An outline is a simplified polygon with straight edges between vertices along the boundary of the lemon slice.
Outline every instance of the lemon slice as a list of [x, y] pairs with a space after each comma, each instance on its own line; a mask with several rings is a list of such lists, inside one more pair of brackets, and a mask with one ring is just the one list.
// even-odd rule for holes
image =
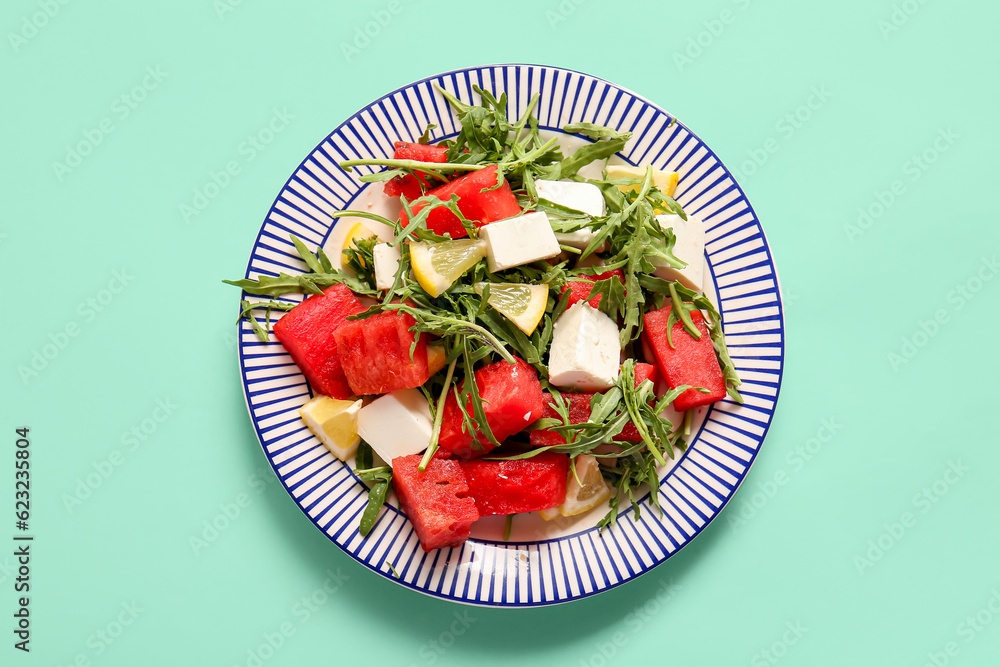
[[[680, 176], [674, 171], [664, 171], [653, 169], [653, 184], [661, 193], [673, 198]], [[609, 179], [632, 178], [641, 180], [645, 178], [646, 168], [623, 165], [607, 165], [607, 174]], [[619, 185], [619, 189], [624, 192], [633, 191], [638, 191], [639, 185]], [[665, 212], [657, 210], [658, 214]]]
[[[564, 501], [558, 508], [560, 514], [567, 517], [583, 513], [608, 500], [611, 495], [611, 491], [602, 475], [596, 457], [589, 455], [580, 455], [573, 459], [576, 471], [576, 476], [570, 471], [568, 476], [566, 497]], [[576, 482], [579, 477], [580, 483]]]
[[338, 270], [344, 270], [353, 275], [351, 271], [345, 267], [346, 256], [343, 251], [353, 244], [354, 238], [359, 237], [364, 237], [371, 233], [370, 229], [363, 223], [361, 218], [353, 217], [344, 217], [338, 219], [322, 247], [334, 268]]
[[535, 285], [508, 283], [476, 283], [474, 287], [477, 293], [481, 295], [486, 285], [490, 286], [490, 291], [487, 303], [509, 319], [523, 332], [527, 335], [531, 335], [544, 315], [549, 288], [547, 284]]
[[357, 415], [362, 405], [362, 401], [339, 400], [318, 394], [300, 409], [300, 415], [308, 427], [325, 446], [340, 460], [345, 461], [356, 452], [360, 440], [357, 425]]
[[409, 245], [411, 265], [418, 282], [424, 290], [434, 298], [446, 291], [461, 275], [486, 256], [486, 243], [480, 240], [462, 239], [433, 243], [416, 242]]
[[[353, 225], [346, 235], [343, 243], [342, 256], [342, 262], [345, 267], [349, 258], [348, 249], [357, 249], [356, 239], [366, 239], [375, 236], [375, 233], [363, 224], [359, 222]], [[363, 267], [364, 262], [361, 259]]]

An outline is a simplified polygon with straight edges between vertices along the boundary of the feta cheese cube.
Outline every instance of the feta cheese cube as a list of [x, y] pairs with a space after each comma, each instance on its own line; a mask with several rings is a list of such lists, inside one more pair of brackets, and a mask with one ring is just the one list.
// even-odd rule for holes
[[602, 192], [597, 186], [590, 183], [567, 181], [556, 181], [536, 180], [535, 185], [538, 196], [559, 205], [580, 211], [588, 215], [597, 217], [605, 214], [605, 202]]
[[[539, 180], [534, 182], [539, 197], [546, 199], [553, 203], [577, 210], [592, 216], [601, 216], [605, 214], [605, 200], [599, 188], [593, 184], [569, 181], [553, 181]], [[589, 229], [581, 229], [573, 232], [556, 233], [557, 240], [562, 244], [582, 249], [586, 248], [596, 235], [596, 231]]]
[[384, 461], [391, 464], [392, 458], [420, 453], [426, 449], [430, 441], [432, 430], [432, 422], [429, 404], [423, 394], [417, 389], [402, 389], [382, 396], [360, 409], [357, 414], [358, 433]]
[[610, 388], [618, 378], [621, 347], [619, 340], [619, 331], [616, 323], [603, 313], [594, 309], [584, 302], [579, 302], [571, 307], [555, 322], [549, 360], [549, 382], [560, 387], [574, 388], [586, 391], [602, 391]]
[[[556, 235], [557, 240], [560, 244], [569, 246], [583, 250], [587, 248], [596, 235], [596, 232], [591, 229], [580, 229], [572, 232], [557, 232]], [[597, 248], [597, 251], [603, 251], [604, 245], [602, 242], [601, 247]]]
[[380, 290], [388, 290], [393, 285], [401, 257], [401, 250], [399, 246], [391, 246], [386, 243], [380, 243], [373, 246], [374, 267], [374, 271], [376, 282], [376, 288]]
[[560, 247], [546, 215], [541, 212], [533, 212], [528, 214], [488, 224], [480, 228], [480, 236], [487, 244], [487, 264], [490, 271], [494, 272], [553, 257], [560, 253]]
[[676, 214], [661, 214], [655, 216], [662, 229], [672, 228], [676, 239], [673, 251], [674, 255], [689, 265], [682, 269], [676, 269], [655, 260], [652, 262], [658, 266], [654, 274], [666, 280], [676, 280], [692, 290], [702, 290], [703, 285], [705, 261], [704, 257], [705, 243], [705, 227], [703, 222], [689, 215], [686, 221]]

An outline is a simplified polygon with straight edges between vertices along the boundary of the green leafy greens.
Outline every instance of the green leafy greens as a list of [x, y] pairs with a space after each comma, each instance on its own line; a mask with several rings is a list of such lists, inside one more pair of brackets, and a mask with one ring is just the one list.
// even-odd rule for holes
[[[588, 298], [600, 297], [599, 309], [620, 324], [621, 348], [634, 348], [643, 329], [642, 313], [670, 303], [668, 334], [677, 321], [696, 340], [702, 336], [690, 313], [701, 310], [731, 397], [740, 403], [740, 381], [725, 345], [720, 314], [705, 296], [655, 274], [658, 267], [684, 268], [686, 264], [673, 254], [675, 235], [657, 220], [656, 213], [666, 211], [687, 218], [681, 205], [655, 186], [651, 167], [638, 179], [583, 178], [579, 170], [622, 151], [632, 134], [582, 121], [562, 127], [591, 141], [565, 156], [554, 137], [545, 137], [533, 113], [539, 97], [535, 93], [518, 119], [508, 120], [506, 94], [498, 96], [474, 86], [480, 104], [467, 104], [440, 87], [436, 88], [458, 117], [459, 134], [437, 144], [447, 149], [445, 163], [375, 158], [344, 161], [339, 165], [346, 171], [361, 165], [385, 167], [359, 180], [377, 183], [408, 174], [420, 174], [421, 195], [413, 200], [400, 198], [408, 225], [365, 211], [336, 211], [331, 217], [352, 216], [374, 220], [392, 229], [390, 244], [401, 247], [400, 265], [390, 290], [376, 290], [374, 251], [378, 238], [358, 239], [343, 252], [343, 269], [337, 268], [320, 247], [312, 252], [294, 235], [291, 241], [308, 270], [298, 275], [284, 274], [224, 282], [241, 288], [247, 296], [317, 295], [331, 285], [342, 284], [375, 303], [349, 319], [361, 319], [392, 310], [412, 315], [416, 337], [433, 336], [445, 347], [446, 367], [421, 388], [430, 403], [433, 421], [432, 437], [419, 468], [428, 466], [437, 448], [445, 402], [454, 397], [462, 415], [463, 429], [473, 437], [473, 447], [500, 446], [487, 422], [473, 374], [477, 367], [518, 357], [535, 367], [544, 389], [550, 392], [557, 418], [538, 419], [530, 428], [547, 428], [565, 438], [562, 444], [522, 450], [516, 440], [497, 453], [503, 458], [529, 458], [545, 451], [598, 456], [602, 473], [613, 489], [609, 511], [599, 525], [603, 527], [616, 523], [619, 503], [628, 499], [639, 519], [641, 487], [649, 486], [651, 504], [659, 511], [657, 469], [685, 447], [692, 428], [689, 413], [682, 424], [674, 425], [661, 414], [689, 385], [678, 386], [658, 398], [650, 381], [635, 384], [635, 360], [627, 359], [613, 388], [592, 397], [590, 420], [572, 424], [567, 401], [557, 387], [549, 386], [547, 360], [555, 322], [568, 306], [567, 283], [579, 281], [591, 286]], [[436, 243], [447, 239], [427, 227], [432, 212], [443, 207], [455, 215], [471, 238], [478, 237], [477, 225], [464, 216], [456, 196], [441, 201], [426, 186], [491, 166], [497, 166], [497, 189], [506, 179], [523, 210], [546, 212], [557, 234], [592, 229], [594, 236], [584, 249], [564, 246], [565, 259], [533, 263], [492, 274], [482, 260], [439, 296], [431, 297], [410, 274], [409, 241]], [[529, 336], [488, 304], [491, 283], [548, 284], [549, 292], [541, 322]], [[537, 196], [536, 181], [566, 179], [591, 183], [600, 189], [606, 205], [606, 214], [594, 217]], [[370, 486], [369, 500], [361, 520], [361, 533], [366, 536], [377, 520], [393, 477], [390, 466], [374, 466], [371, 447], [363, 441], [358, 449], [356, 475]], [[262, 340], [268, 340], [271, 309], [290, 310], [294, 302], [242, 300], [240, 314]], [[628, 423], [635, 424], [640, 442], [616, 441]], [[618, 268], [625, 279], [596, 275]], [[428, 125], [419, 142], [427, 145], [433, 125]], [[253, 312], [266, 311], [263, 325]], [[570, 269], [572, 255], [580, 265]], [[473, 286], [485, 283], [480, 295]]]
[[392, 469], [388, 466], [374, 467], [374, 455], [370, 445], [362, 440], [359, 444], [356, 456], [356, 466], [355, 475], [369, 486], [369, 498], [360, 521], [359, 531], [362, 536], [367, 536], [376, 523], [392, 480]]

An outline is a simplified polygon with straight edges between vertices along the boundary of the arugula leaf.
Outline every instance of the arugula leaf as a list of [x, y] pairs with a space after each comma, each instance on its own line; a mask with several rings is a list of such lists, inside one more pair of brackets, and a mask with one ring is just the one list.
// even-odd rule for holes
[[624, 458], [619, 458], [616, 467], [602, 467], [602, 472], [614, 481], [614, 492], [609, 501], [610, 510], [598, 524], [598, 530], [615, 525], [617, 518], [619, 501], [627, 496], [634, 510], [633, 521], [639, 521], [641, 513], [641, 508], [636, 498], [637, 491], [644, 484], [650, 488], [650, 501], [662, 516], [658, 495], [658, 477], [656, 463], [651, 452], [636, 453]]
[[545, 175], [546, 180], [558, 180], [570, 178], [576, 175], [579, 169], [597, 160], [605, 159], [622, 150], [627, 142], [631, 137], [631, 133], [624, 133], [613, 138], [600, 141], [580, 147], [571, 155], [549, 168], [544, 168], [540, 171]]
[[448, 163], [422, 162], [416, 160], [402, 159], [371, 158], [369, 159], [356, 159], [343, 161], [338, 164], [344, 171], [351, 172], [354, 166], [386, 166], [411, 172], [418, 172], [430, 174], [436, 178], [445, 179], [445, 172], [456, 171], [475, 171], [483, 169], [487, 165], [464, 163]]
[[292, 234], [290, 237], [297, 251], [304, 261], [309, 269], [311, 271], [315, 273], [324, 273], [324, 267], [313, 253], [309, 251], [301, 240]]
[[322, 273], [331, 273], [335, 270], [330, 260], [321, 246], [317, 248], [316, 255], [321, 265]]
[[430, 441], [418, 467], [419, 472], [423, 472], [430, 463], [438, 448], [438, 444], [446, 399], [450, 388], [456, 364], [458, 360], [457, 358], [452, 360], [448, 367], [440, 397], [435, 407]]
[[677, 317], [683, 324], [685, 330], [696, 340], [701, 339], [701, 333], [695, 326], [690, 316], [690, 310], [678, 296], [675, 283], [671, 282], [668, 287], [671, 297], [672, 308]]
[[[555, 203], [543, 198], [536, 197], [534, 204], [530, 204], [534, 210], [540, 211], [550, 214], [550, 223], [556, 233], [576, 231], [580, 229], [599, 225], [600, 217], [596, 218], [580, 211]], [[529, 204], [526, 199], [525, 204]], [[552, 218], [553, 214], [556, 218]]]
[[376, 182], [383, 182], [391, 180], [395, 177], [411, 173], [403, 169], [388, 169], [386, 170], [380, 171], [358, 177], [358, 180], [365, 183]]
[[355, 475], [362, 481], [370, 485], [368, 501], [361, 517], [359, 527], [359, 533], [365, 538], [377, 522], [379, 515], [392, 480], [392, 469], [388, 466], [373, 467], [373, 452], [371, 446], [363, 440], [359, 444], [356, 456], [356, 466]]
[[[501, 443], [496, 438], [486, 418], [481, 399], [478, 392], [478, 384], [475, 380], [474, 373], [474, 362], [470, 357], [468, 339], [462, 341], [466, 372], [466, 380], [462, 385], [467, 387], [466, 396], [473, 408], [478, 429], [478, 433], [482, 434], [491, 444], [498, 447]], [[472, 434], [474, 447], [478, 441], [476, 437], [477, 431], [473, 429]], [[460, 405], [464, 402], [460, 400]]]
[[430, 123], [426, 126], [422, 135], [418, 138], [417, 143], [424, 145], [430, 144], [430, 134], [432, 130], [438, 127], [436, 124]]
[[374, 455], [373, 450], [369, 444], [365, 441], [361, 439], [356, 454], [356, 469], [365, 470], [373, 467], [374, 463]]
[[[248, 319], [252, 329], [257, 336], [264, 342], [269, 342], [270, 320], [270, 313], [272, 309], [276, 309], [288, 311], [295, 307], [295, 303], [269, 301], [265, 302], [253, 302], [246, 300], [241, 300], [241, 312], [238, 320], [244, 318]], [[266, 326], [261, 326], [252, 311], [255, 309], [266, 309]]]
[[310, 273], [293, 276], [283, 273], [276, 276], [261, 276], [257, 279], [245, 279], [233, 281], [225, 280], [221, 282], [238, 287], [248, 294], [255, 295], [280, 296], [286, 294], [298, 293], [307, 294], [322, 294], [324, 289], [338, 283], [346, 285], [354, 292], [368, 296], [377, 296], [378, 292], [374, 290], [364, 281], [337, 270], [327, 273]]
[[[356, 238], [352, 246], [345, 249], [342, 254], [346, 256], [345, 266], [354, 272], [358, 279], [364, 281], [371, 290], [376, 290], [376, 285], [374, 271], [374, 246], [380, 242], [376, 235], [368, 238]], [[322, 249], [318, 249], [321, 254]]]
[[[323, 294], [324, 289], [338, 283], [343, 284], [356, 293], [375, 297], [379, 294], [374, 288], [373, 277], [369, 280], [350, 275], [342, 271], [335, 270], [322, 248], [318, 248], [315, 254], [309, 251], [301, 240], [292, 234], [290, 237], [296, 249], [311, 272], [294, 276], [282, 273], [277, 276], [261, 276], [257, 279], [225, 280], [221, 282], [241, 288], [246, 294], [257, 295], [279, 296], [293, 293], [312, 294]], [[289, 311], [296, 305], [271, 301], [257, 305], [243, 299], [240, 319], [246, 318], [259, 338], [265, 342], [269, 341], [268, 331], [269, 327], [270, 309], [275, 308]], [[256, 308], [267, 308], [268, 328], [261, 327], [251, 311]]]
[[607, 126], [598, 125], [587, 122], [579, 122], [566, 125], [562, 128], [564, 132], [584, 135], [591, 139], [619, 138], [625, 135]]
[[681, 205], [671, 197], [662, 192], [657, 189], [653, 189], [649, 194], [650, 199], [654, 202], [654, 207], [661, 209], [666, 209], [680, 216], [683, 220], [687, 220], [687, 216]]
[[369, 499], [360, 521], [359, 531], [362, 536], [367, 536], [377, 521], [391, 482], [391, 468], [386, 477], [378, 479], [369, 492]]

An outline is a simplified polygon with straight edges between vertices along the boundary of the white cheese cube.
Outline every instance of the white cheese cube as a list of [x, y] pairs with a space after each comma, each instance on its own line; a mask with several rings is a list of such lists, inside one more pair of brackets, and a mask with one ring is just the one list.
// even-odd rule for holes
[[[565, 245], [583, 250], [587, 248], [596, 235], [596, 232], [590, 229], [580, 229], [572, 232], [560, 232], [556, 233], [557, 240], [560, 244]], [[603, 251], [603, 243], [602, 246], [596, 251]]]
[[560, 247], [546, 215], [541, 212], [533, 212], [528, 214], [488, 224], [480, 229], [480, 237], [487, 243], [487, 263], [490, 271], [494, 272], [553, 257], [560, 253]]
[[549, 360], [549, 382], [559, 387], [574, 388], [586, 391], [602, 391], [612, 387], [619, 375], [620, 352], [619, 331], [615, 322], [602, 312], [594, 309], [584, 302], [579, 302], [571, 307], [555, 322]]
[[[539, 197], [560, 205], [577, 210], [592, 216], [601, 216], [605, 214], [605, 201], [603, 195], [598, 187], [589, 183], [566, 181], [553, 181], [539, 180], [534, 183]], [[596, 235], [596, 231], [589, 229], [581, 229], [573, 232], [556, 233], [556, 238], [560, 243], [581, 249], [585, 249]]]
[[689, 265], [682, 269], [676, 269], [654, 260], [658, 267], [654, 273], [659, 277], [669, 280], [677, 280], [690, 289], [701, 291], [703, 285], [705, 261], [704, 257], [705, 243], [705, 227], [703, 222], [689, 215], [686, 221], [676, 214], [661, 214], [655, 216], [662, 229], [672, 228], [676, 239], [673, 251], [675, 256]]
[[605, 215], [605, 202], [602, 192], [597, 186], [590, 183], [567, 181], [556, 181], [536, 180], [535, 184], [537, 193], [539, 197], [562, 206], [580, 211], [588, 215], [595, 217]]
[[391, 246], [386, 243], [380, 243], [373, 246], [374, 270], [376, 284], [376, 288], [380, 290], [387, 290], [391, 288], [395, 279], [401, 257], [401, 250], [399, 245]]
[[413, 455], [424, 451], [429, 444], [432, 431], [432, 422], [429, 404], [423, 394], [417, 389], [403, 389], [382, 396], [360, 409], [357, 415], [359, 436], [365, 440], [382, 459], [390, 464], [394, 457]]

